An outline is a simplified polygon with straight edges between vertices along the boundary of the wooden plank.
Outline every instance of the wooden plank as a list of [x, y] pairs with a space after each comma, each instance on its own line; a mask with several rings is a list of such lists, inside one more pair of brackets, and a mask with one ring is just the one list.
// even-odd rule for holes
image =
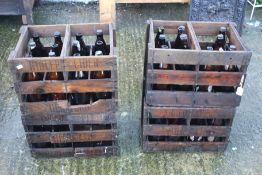
[[[59, 72], [64, 71], [64, 67], [63, 60], [61, 57], [56, 57], [52, 58], [46, 57], [47, 58], [41, 57], [37, 57], [39, 58], [14, 58], [10, 60], [8, 60], [10, 67], [11, 71], [16, 71], [21, 73], [24, 72]], [[21, 69], [17, 69], [17, 65], [18, 66], [22, 64], [22, 68]]]
[[76, 36], [77, 33], [81, 33], [85, 36], [96, 36], [96, 31], [97, 29], [101, 29], [103, 30], [103, 34], [105, 35], [109, 35], [110, 34], [109, 27], [109, 23], [90, 23], [86, 24], [73, 24], [69, 25], [70, 27], [71, 37]]
[[116, 67], [116, 57], [112, 56], [98, 56], [100, 57], [94, 56], [90, 56], [88, 57], [66, 57], [64, 60], [64, 67], [65, 71], [84, 71], [91, 70], [89, 71], [96, 70], [112, 70], [115, 65]]
[[36, 114], [41, 113], [39, 114], [43, 113], [52, 114], [65, 114], [69, 111], [67, 109], [68, 105], [69, 105], [67, 100], [63, 100], [61, 101], [57, 101], [39, 102], [29, 103], [25, 102], [21, 104], [20, 105], [21, 110], [22, 114]]
[[197, 78], [198, 76], [196, 84], [199, 85], [205, 85], [222, 86], [237, 86], [240, 84], [243, 73], [233, 72], [199, 72]]
[[58, 31], [60, 32], [62, 37], [64, 37], [66, 32], [66, 26], [68, 25], [64, 24], [59, 24], [55, 25], [30, 25], [29, 24], [28, 29], [31, 37], [34, 33], [38, 33], [40, 36], [41, 37], [52, 37], [54, 36], [54, 32]]
[[52, 157], [50, 158], [63, 157], [70, 157], [74, 156], [74, 148], [67, 147], [69, 148], [32, 148], [31, 151], [32, 156], [36, 158], [45, 158]]
[[241, 98], [241, 97], [237, 95], [234, 93], [220, 93], [196, 92], [198, 93], [192, 92], [188, 92], [156, 91], [148, 91], [146, 97], [146, 102], [148, 105], [159, 106], [164, 106], [168, 107], [175, 106], [199, 107], [234, 107], [239, 106]]
[[33, 81], [29, 82], [23, 82], [15, 83], [15, 87], [16, 86], [20, 89], [20, 93], [23, 94], [38, 94], [55, 93], [66, 93], [66, 84], [63, 82], [65, 81]]
[[99, 1], [100, 15], [100, 22], [110, 23], [112, 23], [110, 22], [115, 23], [116, 17], [116, 9], [115, 0], [101, 0]]
[[151, 70], [149, 69], [147, 74], [148, 78], [147, 76], [148, 83], [155, 84], [171, 84], [188, 85], [195, 85], [196, 83], [196, 72], [194, 71], [187, 71], [169, 70]]
[[119, 148], [115, 146], [107, 146], [105, 147], [87, 147], [79, 148], [75, 148], [75, 152], [74, 156], [77, 157], [91, 157], [103, 155], [106, 156], [113, 155], [117, 155], [119, 152]]
[[147, 91], [146, 98], [146, 102], [148, 105], [159, 106], [193, 106], [193, 92], [185, 92], [159, 91]]
[[84, 131], [64, 132], [27, 132], [26, 135], [27, 138], [29, 143], [41, 143], [46, 142], [57, 143], [61, 143], [80, 142], [84, 142], [89, 141], [87, 142], [96, 141], [108, 141], [115, 140], [116, 138], [116, 130], [97, 130], [93, 131]]
[[146, 106], [145, 109], [146, 112], [150, 114], [150, 116], [146, 116], [144, 117], [155, 118], [186, 118], [190, 116], [190, 118], [196, 118], [207, 119], [211, 118], [226, 119], [232, 119], [234, 116], [236, 109], [234, 108], [193, 108], [173, 107], [156, 107]]
[[144, 125], [143, 130], [143, 135], [146, 136], [193, 136], [210, 136], [227, 137], [229, 136], [231, 129], [231, 127], [225, 126], [191, 126], [173, 125]]
[[112, 111], [116, 110], [115, 109], [115, 104], [114, 100], [108, 99], [104, 100], [99, 100], [94, 103], [93, 103], [89, 105], [83, 105], [69, 106], [69, 114], [73, 115], [74, 114], [85, 114], [100, 113], [104, 113]]
[[150, 49], [149, 47], [149, 52], [152, 52], [153, 58], [149, 57], [148, 60], [149, 63], [155, 63], [172, 64], [184, 64], [197, 65], [199, 62], [199, 51], [193, 50], [189, 50], [171, 49]]
[[73, 124], [107, 124], [116, 123], [116, 118], [114, 113], [110, 112], [106, 113], [89, 114], [69, 115], [62, 115], [42, 114], [34, 114], [22, 115], [22, 117], [23, 125], [54, 125]]
[[114, 88], [114, 81], [110, 79], [108, 79], [104, 80], [100, 79], [92, 80], [70, 80], [66, 82], [66, 84], [67, 92], [70, 93], [74, 92], [75, 93], [94, 92], [112, 92]]
[[143, 150], [146, 152], [169, 151], [223, 151], [227, 148], [228, 142], [145, 142], [143, 145]]

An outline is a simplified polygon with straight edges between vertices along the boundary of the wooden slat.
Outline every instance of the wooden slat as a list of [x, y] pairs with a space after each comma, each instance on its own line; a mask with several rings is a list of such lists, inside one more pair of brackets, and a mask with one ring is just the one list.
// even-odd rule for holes
[[116, 66], [116, 58], [111, 56], [98, 56], [100, 57], [94, 56], [91, 56], [87, 57], [66, 57], [64, 60], [65, 71], [78, 71], [97, 70], [112, 70], [113, 66]]
[[[9, 64], [11, 69], [12, 70], [20, 72], [50, 72], [55, 71], [59, 72], [64, 70], [63, 59], [60, 57], [49, 58], [47, 57], [45, 58], [41, 57], [38, 58], [15, 58], [11, 60], [9, 60]], [[18, 70], [17, 71], [17, 66], [22, 64], [23, 68]]]
[[70, 27], [71, 36], [75, 36], [78, 33], [82, 33], [84, 35], [92, 36], [96, 36], [96, 31], [97, 29], [101, 29], [103, 30], [103, 34], [105, 35], [109, 35], [109, 23], [90, 23], [86, 24], [71, 24]]
[[116, 19], [116, 7], [115, 0], [101, 0], [99, 1], [100, 15], [100, 22], [104, 22], [109, 23], [107, 22], [112, 22], [114, 23]]
[[226, 148], [228, 144], [228, 142], [145, 142], [143, 145], [143, 150], [146, 152], [167, 151], [224, 151]]
[[196, 72], [194, 71], [186, 71], [168, 70], [150, 70], [149, 68], [147, 76], [148, 83], [155, 84], [171, 84], [188, 85], [192, 85], [196, 84]]
[[31, 151], [33, 157], [38, 158], [45, 158], [52, 157], [50, 158], [63, 157], [70, 157], [74, 156], [74, 148], [67, 147], [69, 148], [32, 148]]
[[82, 114], [103, 113], [113, 111], [115, 110], [115, 104], [114, 100], [108, 99], [106, 100], [102, 100], [96, 101], [96, 102], [89, 105], [84, 105], [70, 106], [69, 109], [69, 114], [73, 115], [74, 114]]
[[164, 64], [184, 64], [197, 65], [199, 62], [199, 51], [193, 50], [189, 50], [171, 49], [150, 49], [149, 47], [149, 52], [152, 52], [153, 58], [149, 57], [148, 60], [149, 63], [160, 63], [162, 62]]
[[97, 130], [93, 131], [84, 131], [64, 132], [27, 132], [26, 135], [27, 138], [29, 143], [41, 143], [46, 142], [57, 143], [61, 143], [80, 142], [87, 142], [96, 141], [108, 141], [115, 140], [116, 138], [116, 130]]
[[186, 126], [178, 125], [174, 126], [170, 125], [144, 125], [143, 130], [143, 135], [146, 136], [193, 136], [212, 136], [225, 137], [229, 136], [231, 128], [230, 127], [222, 126]]
[[234, 93], [220, 93], [196, 92], [198, 93], [190, 92], [185, 92], [153, 91], [148, 91], [146, 97], [146, 102], [148, 105], [159, 106], [164, 106], [168, 107], [173, 106], [177, 106], [198, 107], [234, 107], [239, 106], [241, 98], [242, 97], [238, 96]]
[[66, 82], [66, 88], [68, 93], [72, 93], [72, 92], [76, 93], [91, 92], [111, 92], [113, 91], [114, 83], [111, 79], [104, 80], [100, 79], [101, 80], [96, 79], [98, 80], [70, 80]]
[[54, 93], [66, 93], [66, 87], [64, 81], [33, 81], [29, 82], [24, 82], [16, 83], [16, 86], [20, 89], [20, 93], [23, 94], [37, 94]]
[[23, 126], [24, 125], [54, 125], [73, 124], [107, 124], [116, 123], [116, 118], [114, 113], [109, 112], [107, 113], [90, 114], [70, 115], [62, 115], [42, 114], [38, 114], [32, 115], [34, 114], [22, 115]]
[[241, 80], [241, 78], [243, 75], [242, 73], [234, 72], [199, 72], [197, 78], [197, 85], [205, 85], [222, 86], [237, 86], [240, 84]]
[[[190, 116], [192, 118], [196, 118], [207, 119], [211, 118], [232, 119], [234, 116], [236, 108], [193, 108], [173, 107], [154, 107], [146, 106], [144, 110], [151, 114], [149, 117], [156, 118], [186, 118]], [[147, 117], [149, 116], [144, 116]]]
[[117, 155], [119, 152], [119, 148], [115, 146], [107, 146], [105, 147], [87, 147], [79, 148], [75, 148], [75, 152], [74, 156], [77, 157], [91, 157], [103, 155], [106, 156], [113, 155]]
[[32, 33], [37, 33], [41, 36], [39, 37], [52, 37], [54, 36], [54, 32], [58, 31], [60, 32], [62, 37], [66, 36], [65, 35], [66, 29], [66, 25], [60, 24], [62, 25], [58, 24], [60, 25], [29, 25], [28, 28], [29, 31], [31, 36], [34, 34]]
[[67, 109], [68, 103], [69, 102], [65, 100], [63, 101], [57, 101], [41, 102], [27, 103], [25, 102], [20, 105], [22, 114], [33, 114], [37, 113], [44, 114], [42, 113], [60, 114], [64, 114], [68, 112]]

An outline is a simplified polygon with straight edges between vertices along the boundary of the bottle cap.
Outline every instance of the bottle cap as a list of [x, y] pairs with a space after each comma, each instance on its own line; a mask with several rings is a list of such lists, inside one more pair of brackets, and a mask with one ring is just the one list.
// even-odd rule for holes
[[54, 32], [54, 37], [61, 37], [61, 33], [59, 31], [55, 31], [57, 32]]
[[76, 33], [76, 39], [79, 40], [83, 37], [83, 34], [81, 33]]
[[224, 38], [223, 34], [219, 34], [218, 36], [217, 34], [217, 39], [219, 40], [223, 40]]
[[32, 37], [35, 38], [39, 38], [40, 37], [39, 33], [36, 32], [35, 34], [34, 32]]
[[103, 54], [103, 52], [99, 50], [95, 52], [95, 56], [102, 56]]
[[162, 26], [161, 26], [158, 28], [158, 32], [162, 33], [163, 35], [164, 31], [164, 27]]
[[97, 35], [103, 35], [103, 33], [102, 29], [97, 29], [96, 32]]
[[178, 29], [179, 33], [183, 33], [185, 30], [185, 26], [182, 25], [178, 27]]
[[48, 55], [50, 56], [48, 57], [55, 57], [56, 56], [55, 53], [56, 52], [50, 51]]
[[29, 46], [31, 50], [35, 48], [36, 47], [36, 43], [35, 42], [31, 42], [30, 41]]
[[181, 34], [180, 36], [180, 40], [187, 40], [188, 38], [187, 34]]
[[166, 45], [161, 45], [161, 48], [164, 49], [168, 49], [170, 48]]
[[160, 41], [161, 40], [167, 39], [166, 38], [164, 34], [160, 34], [159, 37]]
[[207, 46], [207, 50], [213, 51], [213, 47], [211, 46]]
[[220, 27], [220, 32], [226, 32], [227, 31], [226, 27]]
[[236, 46], [232, 44], [231, 44], [229, 48], [230, 51], [235, 51], [236, 50]]

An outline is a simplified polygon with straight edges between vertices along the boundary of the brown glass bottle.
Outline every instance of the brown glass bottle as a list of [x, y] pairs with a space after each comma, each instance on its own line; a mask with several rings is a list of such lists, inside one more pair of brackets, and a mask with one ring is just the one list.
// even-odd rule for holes
[[56, 56], [60, 56], [61, 54], [62, 49], [63, 45], [63, 43], [61, 37], [61, 33], [57, 31], [57, 32], [54, 33], [54, 44], [55, 44], [59, 45], [56, 47], [58, 47], [57, 51]]
[[171, 48], [178, 49], [179, 49], [179, 48], [181, 44], [181, 39], [180, 38], [181, 34], [185, 34], [185, 26], [179, 26], [178, 29], [178, 33], [175, 41], [173, 42], [171, 42]]
[[102, 51], [103, 55], [109, 55], [109, 52], [107, 48], [106, 43], [103, 37], [103, 33], [102, 29], [98, 29], [96, 32], [97, 37], [93, 51], [93, 55], [95, 55], [96, 51]]
[[80, 54], [83, 56], [89, 56], [90, 54], [90, 48], [86, 46], [85, 42], [84, 42], [82, 33], [77, 33], [76, 36], [76, 40], [79, 41], [80, 47]]
[[164, 27], [162, 26], [161, 25], [158, 29], [155, 39], [155, 48], [160, 48], [161, 47], [160, 42], [160, 38], [159, 38], [161, 34], [164, 34]]
[[221, 33], [224, 37], [224, 43], [226, 43], [226, 35], [227, 37], [226, 33], [227, 31], [226, 27], [220, 27], [219, 32], [220, 35]]
[[225, 51], [225, 40], [223, 34], [218, 34], [217, 37], [216, 41], [213, 46], [213, 49], [219, 51]]
[[37, 56], [35, 57], [47, 57], [48, 55], [47, 51], [45, 50], [43, 45], [40, 40], [40, 37], [38, 33], [34, 33], [33, 36], [33, 41], [35, 42], [36, 46]]
[[[51, 81], [60, 80], [64, 80], [63, 75], [63, 73], [61, 72], [48, 72], [46, 75], [46, 80], [53, 80]], [[54, 93], [52, 94], [48, 97], [48, 100], [52, 101], [55, 100], [64, 100], [66, 98], [65, 95], [65, 94]], [[50, 51], [49, 53], [49, 57], [54, 57], [56, 56], [55, 53], [56, 52]]]

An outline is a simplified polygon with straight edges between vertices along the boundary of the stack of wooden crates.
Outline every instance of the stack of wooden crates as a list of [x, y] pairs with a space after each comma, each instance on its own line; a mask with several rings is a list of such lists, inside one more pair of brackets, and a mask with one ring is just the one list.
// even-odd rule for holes
[[[143, 149], [145, 152], [164, 151], [220, 151], [225, 150], [228, 144], [232, 124], [236, 109], [240, 105], [241, 95], [241, 83], [243, 86], [246, 75], [247, 68], [251, 58], [252, 53], [245, 48], [242, 43], [233, 23], [213, 22], [190, 22], [168, 21], [161, 21], [149, 20], [146, 34], [147, 40], [145, 59], [145, 75], [143, 101], [143, 114], [142, 125]], [[155, 35], [158, 27], [163, 26], [165, 29], [165, 35], [177, 35], [177, 29], [179, 25], [184, 25], [189, 38], [190, 50], [168, 49], [161, 49], [155, 48]], [[238, 93], [234, 92], [229, 93], [221, 92], [176, 91], [161, 91], [152, 89], [152, 84], [185, 85], [191, 85], [195, 87], [203, 85], [238, 87], [240, 91]], [[220, 28], [222, 26], [227, 28], [227, 36], [231, 44], [236, 45], [237, 51], [208, 51], [200, 48], [208, 45], [204, 39], [210, 37], [216, 38]], [[201, 65], [237, 65], [241, 66], [240, 72], [233, 72], [199, 71]], [[189, 65], [195, 65], [195, 71], [172, 70], [157, 70], [152, 67], [154, 63]], [[202, 125], [195, 125], [193, 121], [197, 119], [202, 120], [224, 120], [223, 124], [218, 126], [206, 124]], [[157, 124], [152, 121], [158, 119], [172, 120], [177, 119], [182, 122], [175, 124]], [[191, 141], [189, 136], [203, 137], [202, 141]], [[185, 138], [172, 141], [165, 139], [169, 137], [178, 138]], [[219, 139], [209, 142], [207, 138], [211, 136]], [[151, 139], [157, 137], [161, 140]]]
[[[72, 157], [86, 157], [104, 155], [114, 155], [118, 154], [116, 115], [117, 105], [117, 68], [114, 31], [111, 24], [78, 24], [74, 25], [61, 25], [23, 26], [20, 31], [21, 35], [16, 47], [11, 53], [8, 61], [11, 72], [14, 76], [15, 88], [19, 100], [22, 116], [22, 120], [31, 152], [34, 157], [63, 157], [67, 156]], [[94, 37], [94, 41], [87, 43], [90, 45], [94, 44], [97, 29], [102, 29], [109, 42], [110, 54], [103, 56], [88, 56], [72, 57], [71, 52], [72, 42], [75, 38], [76, 33], [81, 33], [86, 37]], [[63, 41], [63, 49], [60, 57], [27, 57], [26, 55], [29, 41], [31, 40], [33, 33], [39, 33], [41, 40], [48, 39], [53, 43], [53, 35], [57, 30], [61, 33]], [[71, 105], [69, 101], [69, 93], [95, 93], [98, 92], [112, 92], [112, 99], [103, 99], [84, 105]], [[66, 95], [67, 99], [55, 101], [26, 102], [26, 96], [30, 94], [51, 94], [54, 93], [61, 93]], [[44, 73], [43, 79], [37, 81], [23, 82], [23, 74], [29, 72]], [[85, 71], [89, 72], [89, 79], [73, 80], [68, 79], [68, 72], [74, 72], [76, 71]], [[111, 71], [111, 78], [103, 79], [91, 79], [90, 76], [91, 71]], [[51, 81], [45, 79], [47, 72], [63, 72], [64, 80]]]

